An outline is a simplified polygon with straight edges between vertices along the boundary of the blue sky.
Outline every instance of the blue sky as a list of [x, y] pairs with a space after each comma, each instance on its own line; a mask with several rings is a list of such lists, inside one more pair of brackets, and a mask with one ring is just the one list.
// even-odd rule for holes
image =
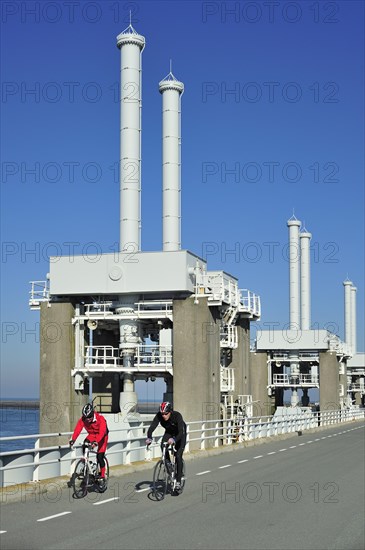
[[286, 260], [287, 220], [294, 212], [312, 234], [312, 324], [317, 327], [330, 327], [344, 338], [343, 280], [348, 276], [357, 287], [357, 350], [364, 351], [364, 6], [362, 2], [194, 2], [2, 2], [1, 191], [1, 321], [2, 327], [1, 396], [37, 397], [39, 382], [39, 313], [28, 310], [29, 281], [45, 279], [51, 255], [68, 254], [71, 246], [76, 253], [111, 252], [119, 239], [119, 187], [116, 168], [119, 156], [119, 106], [117, 98], [120, 59], [115, 37], [129, 24], [129, 9], [135, 29], [147, 39], [143, 54], [142, 221], [142, 250], [161, 250], [161, 100], [157, 84], [168, 72], [171, 58], [175, 76], [186, 84], [182, 102], [182, 247], [206, 258], [210, 269], [223, 269], [238, 277], [241, 288], [250, 288], [262, 297], [261, 325], [278, 321], [282, 327], [288, 322], [288, 264]]

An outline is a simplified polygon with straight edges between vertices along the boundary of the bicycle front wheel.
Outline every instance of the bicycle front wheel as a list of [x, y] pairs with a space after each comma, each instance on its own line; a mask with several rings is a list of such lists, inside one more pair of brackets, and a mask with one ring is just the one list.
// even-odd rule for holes
[[153, 493], [157, 501], [158, 500], [163, 500], [167, 491], [167, 487], [168, 483], [167, 482], [168, 474], [164, 463], [161, 459], [156, 465], [154, 469], [153, 478]]
[[186, 479], [186, 475], [185, 462], [183, 458], [182, 461], [182, 471], [181, 482], [181, 486], [180, 493], [182, 493], [185, 485]]
[[77, 462], [73, 476], [73, 480], [74, 498], [82, 498], [86, 496], [87, 492], [88, 485], [89, 479], [89, 472], [87, 464], [84, 460], [81, 459]]

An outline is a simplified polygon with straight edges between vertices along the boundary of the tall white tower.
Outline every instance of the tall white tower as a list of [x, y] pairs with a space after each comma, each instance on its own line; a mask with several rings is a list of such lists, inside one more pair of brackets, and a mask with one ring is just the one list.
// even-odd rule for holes
[[162, 159], [163, 167], [162, 171], [163, 187], [163, 251], [175, 251], [181, 249], [181, 96], [184, 90], [184, 84], [176, 79], [170, 69], [170, 73], [159, 83], [159, 90], [162, 95]]
[[351, 352], [352, 346], [352, 339], [351, 320], [352, 322], [351, 307], [352, 303], [351, 296], [351, 290], [353, 285], [352, 281], [348, 280], [343, 281], [344, 289], [344, 303], [345, 325], [345, 341]]
[[[117, 37], [117, 45], [121, 52], [120, 102], [121, 106], [120, 141], [120, 251], [137, 252], [141, 250], [141, 121], [142, 99], [142, 54], [145, 44], [145, 38], [137, 33], [131, 24]], [[115, 310], [122, 318], [119, 322], [120, 337], [119, 346], [120, 354], [123, 360], [123, 391], [120, 396], [120, 406], [122, 413], [126, 414], [135, 408], [137, 401], [137, 395], [135, 391], [132, 369], [137, 348], [141, 341], [139, 324], [134, 313], [136, 303], [139, 299], [138, 295], [127, 294], [120, 297], [120, 306]]]
[[351, 288], [351, 340], [352, 354], [356, 356], [357, 350], [357, 341], [356, 334], [357, 330], [356, 323], [356, 295], [357, 289], [354, 285]]
[[[299, 231], [301, 223], [294, 215], [286, 222], [289, 229], [289, 329], [298, 331], [300, 328], [300, 254]], [[297, 381], [300, 373], [299, 355], [298, 351], [293, 351], [289, 354], [290, 358], [290, 373], [291, 379]], [[297, 406], [299, 399], [297, 389], [292, 389], [291, 406]]]
[[142, 80], [141, 76], [142, 54], [145, 44], [145, 38], [137, 33], [131, 24], [117, 37], [117, 45], [121, 52], [121, 78], [120, 85], [121, 120], [120, 131], [120, 251], [126, 250], [132, 252], [140, 251], [141, 247], [141, 121], [142, 95], [141, 88]]
[[293, 216], [293, 217], [288, 220], [287, 225], [289, 228], [289, 317], [290, 329], [297, 330], [300, 328], [300, 274], [299, 276], [300, 260], [299, 229], [302, 223]]
[[300, 234], [300, 284], [301, 306], [301, 330], [310, 330], [311, 318], [310, 288], [310, 240], [312, 235], [304, 229]]

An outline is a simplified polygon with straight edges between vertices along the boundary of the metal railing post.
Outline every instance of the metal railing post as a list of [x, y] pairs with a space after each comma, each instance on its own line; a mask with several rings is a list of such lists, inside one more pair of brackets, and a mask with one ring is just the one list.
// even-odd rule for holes
[[218, 420], [215, 424], [215, 432], [214, 447], [219, 447], [219, 422]]
[[205, 435], [206, 426], [205, 422], [202, 422], [201, 427], [201, 450], [204, 450], [205, 448], [205, 441], [206, 433]]
[[186, 429], [186, 442], [185, 451], [188, 452], [190, 451], [190, 426], [191, 425], [187, 424]]
[[[38, 450], [35, 452], [33, 457], [34, 463], [35, 464], [39, 463], [40, 459], [40, 451], [39, 453], [40, 445], [40, 439], [38, 438], [35, 442], [34, 448]], [[37, 466], [34, 466], [32, 481], [35, 482], [39, 481], [39, 465], [35, 465]]]

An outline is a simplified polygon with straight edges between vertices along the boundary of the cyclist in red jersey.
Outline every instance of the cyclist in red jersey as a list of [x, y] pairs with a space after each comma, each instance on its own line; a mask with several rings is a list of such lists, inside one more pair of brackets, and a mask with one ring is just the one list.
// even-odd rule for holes
[[89, 433], [83, 444], [83, 453], [84, 451], [84, 445], [90, 443], [95, 449], [97, 446], [97, 461], [100, 467], [100, 484], [105, 483], [105, 462], [104, 458], [107, 446], [109, 432], [105, 418], [94, 410], [93, 405], [89, 403], [82, 408], [82, 417], [78, 420], [71, 438], [69, 442], [72, 447], [83, 428]]

